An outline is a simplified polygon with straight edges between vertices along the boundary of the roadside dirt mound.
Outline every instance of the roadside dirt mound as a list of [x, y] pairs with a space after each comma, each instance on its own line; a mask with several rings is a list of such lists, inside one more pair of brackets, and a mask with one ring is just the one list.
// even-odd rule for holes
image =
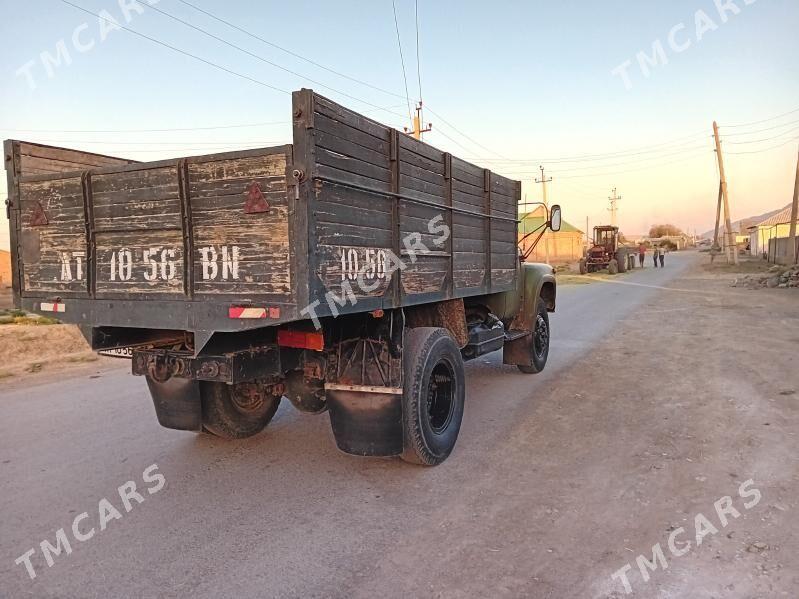
[[7, 370], [13, 370], [21, 366], [28, 366], [34, 363], [47, 363], [73, 357], [74, 361], [79, 361], [78, 357], [84, 355], [93, 356], [87, 343], [76, 326], [68, 325], [5, 325], [0, 327], [0, 369]]

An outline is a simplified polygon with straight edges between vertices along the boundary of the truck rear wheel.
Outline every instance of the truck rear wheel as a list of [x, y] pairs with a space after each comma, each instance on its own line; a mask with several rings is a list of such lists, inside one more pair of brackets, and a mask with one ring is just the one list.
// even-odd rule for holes
[[445, 328], [421, 327], [406, 330], [404, 345], [404, 387], [402, 401], [403, 450], [401, 457], [404, 461], [431, 466], [438, 465], [448, 457], [455, 445], [462, 421], [465, 397], [465, 374], [460, 350]]
[[548, 312], [546, 305], [543, 299], [539, 298], [537, 306], [537, 311], [534, 322], [534, 328], [532, 332], [531, 357], [531, 364], [527, 365], [517, 365], [518, 369], [525, 374], [534, 374], [542, 371], [547, 363], [550, 341], [550, 334]]
[[200, 391], [202, 407], [202, 422], [204, 430], [216, 436], [228, 439], [240, 439], [252, 436], [263, 430], [273, 417], [278, 408], [281, 398], [266, 393], [263, 387], [254, 383], [244, 383], [233, 385], [216, 382], [200, 382]]

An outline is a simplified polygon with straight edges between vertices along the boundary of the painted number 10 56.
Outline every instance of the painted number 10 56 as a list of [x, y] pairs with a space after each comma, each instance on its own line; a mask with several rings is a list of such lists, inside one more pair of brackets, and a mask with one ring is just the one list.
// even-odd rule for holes
[[175, 261], [176, 251], [172, 248], [153, 247], [143, 250], [141, 263], [137, 265], [134, 262], [134, 253], [130, 249], [124, 248], [112, 252], [110, 258], [110, 281], [128, 281], [133, 277], [134, 267], [144, 268], [143, 277], [148, 281], [163, 280], [167, 281], [176, 278], [176, 265]]

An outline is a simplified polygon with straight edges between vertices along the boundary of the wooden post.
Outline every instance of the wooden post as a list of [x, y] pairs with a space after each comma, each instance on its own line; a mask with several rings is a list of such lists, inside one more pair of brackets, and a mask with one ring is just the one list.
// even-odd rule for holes
[[[546, 183], [552, 181], [552, 178], [547, 179], [545, 175], [545, 170], [543, 166], [540, 166], [541, 175], [541, 179], [536, 179], [535, 183], [541, 183], [543, 187], [543, 202], [545, 209], [545, 218], [547, 218], [549, 213], [547, 194]], [[546, 262], [548, 265], [550, 260], [549, 249], [549, 238], [545, 229], [541, 239], [544, 242]]]
[[[731, 223], [728, 192], [718, 127], [716, 121], [713, 121], [713, 127], [720, 177], [725, 219], [727, 255], [727, 260], [737, 265], [739, 260], [735, 239], [732, 229]], [[730, 252], [732, 255], [732, 261], [730, 258]]]
[[789, 264], [796, 264], [799, 260], [797, 253], [796, 237], [797, 221], [797, 217], [799, 217], [799, 157], [798, 157], [792, 206], [788, 242], [788, 256]]
[[715, 256], [716, 251], [719, 246], [718, 241], [720, 224], [720, 220], [722, 201], [722, 186], [720, 181], [719, 186], [715, 226], [713, 242], [711, 249], [711, 263], [713, 263]]

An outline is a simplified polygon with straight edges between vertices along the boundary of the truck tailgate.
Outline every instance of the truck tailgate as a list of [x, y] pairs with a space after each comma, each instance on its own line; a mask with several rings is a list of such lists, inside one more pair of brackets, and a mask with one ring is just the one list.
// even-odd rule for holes
[[[15, 248], [15, 291], [20, 298], [36, 298], [47, 302], [88, 299], [206, 302], [211, 299], [249, 304], [253, 301], [278, 308], [273, 317], [294, 304], [289, 208], [290, 196], [286, 173], [292, 160], [292, 146], [277, 147], [149, 163], [91, 166], [69, 172], [28, 174], [17, 166], [9, 175], [10, 187], [16, 185], [16, 200], [11, 207], [13, 244]], [[9, 142], [13, 155], [18, 155], [23, 142]], [[93, 322], [112, 325], [120, 322]]]

